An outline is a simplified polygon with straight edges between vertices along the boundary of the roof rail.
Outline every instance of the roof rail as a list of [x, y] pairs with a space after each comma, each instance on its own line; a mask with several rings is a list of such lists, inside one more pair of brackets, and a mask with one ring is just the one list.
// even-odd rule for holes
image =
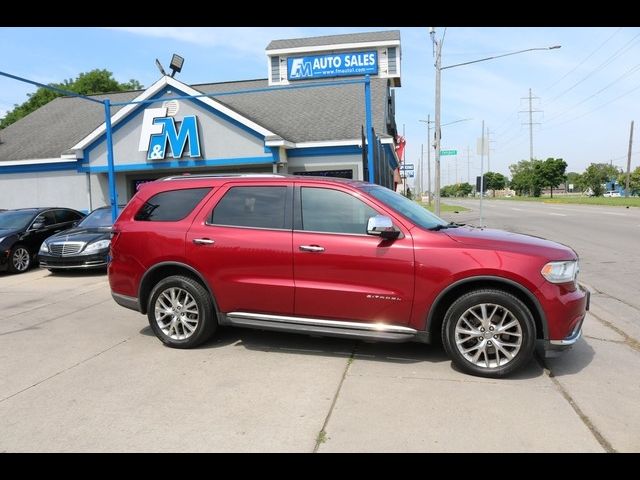
[[260, 174], [256, 173], [252, 174], [240, 174], [226, 173], [224, 174], [189, 174], [175, 175], [158, 179], [162, 181], [177, 180], [199, 179], [204, 178], [234, 178], [238, 177], [249, 178], [283, 178], [287, 175], [275, 174]]

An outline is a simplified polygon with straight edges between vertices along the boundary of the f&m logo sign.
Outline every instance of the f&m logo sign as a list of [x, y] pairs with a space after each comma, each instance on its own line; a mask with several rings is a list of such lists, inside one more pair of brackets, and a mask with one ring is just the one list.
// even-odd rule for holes
[[377, 74], [378, 70], [377, 51], [360, 52], [337, 54], [329, 54], [291, 58], [287, 58], [288, 74], [288, 80], [300, 80], [314, 78], [320, 78], [342, 76], [349, 76], [371, 74]]
[[193, 115], [183, 117], [181, 124], [177, 127], [176, 122], [173, 116], [168, 116], [168, 108], [163, 106], [158, 108], [149, 108], [144, 111], [142, 127], [138, 151], [147, 152], [147, 160], [154, 160], [165, 159], [167, 155], [167, 149], [170, 148], [172, 158], [177, 159], [182, 158], [188, 141], [189, 147], [188, 156], [196, 158], [201, 157], [197, 117]]

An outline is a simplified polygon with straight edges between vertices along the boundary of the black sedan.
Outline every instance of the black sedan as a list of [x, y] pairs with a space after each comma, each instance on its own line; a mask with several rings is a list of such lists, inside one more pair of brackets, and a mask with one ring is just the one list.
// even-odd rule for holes
[[33, 262], [43, 241], [50, 236], [56, 233], [69, 228], [84, 217], [82, 213], [72, 209], [62, 208], [27, 208], [23, 209], [8, 210], [0, 212], [0, 271], [7, 270], [12, 273], [21, 273], [27, 271]]
[[52, 236], [42, 243], [38, 256], [40, 267], [48, 269], [52, 272], [69, 269], [102, 269], [107, 267], [110, 242], [112, 221], [111, 207], [101, 207], [92, 212], [75, 227]]

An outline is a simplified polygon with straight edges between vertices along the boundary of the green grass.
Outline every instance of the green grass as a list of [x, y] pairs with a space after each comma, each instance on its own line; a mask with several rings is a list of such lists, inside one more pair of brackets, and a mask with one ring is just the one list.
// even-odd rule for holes
[[597, 197], [575, 196], [556, 196], [552, 198], [548, 196], [535, 197], [515, 196], [510, 198], [496, 197], [495, 200], [516, 201], [527, 201], [548, 203], [561, 204], [573, 204], [596, 205], [619, 206], [627, 206], [640, 207], [640, 197], [631, 197], [627, 198], [621, 197]]
[[[440, 207], [441, 213], [448, 212], [459, 212], [468, 211], [469, 209], [461, 206], [449, 205], [441, 202]], [[417, 202], [422, 206], [432, 212], [434, 211], [434, 203], [433, 201], [430, 207], [428, 204], [429, 203]]]

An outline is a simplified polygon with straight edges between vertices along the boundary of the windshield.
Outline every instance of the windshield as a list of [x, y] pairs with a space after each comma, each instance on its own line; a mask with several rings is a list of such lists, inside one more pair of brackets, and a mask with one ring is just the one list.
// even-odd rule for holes
[[432, 229], [439, 226], [446, 226], [447, 222], [433, 214], [415, 202], [387, 188], [379, 186], [362, 188], [362, 189], [395, 211], [411, 220], [415, 224], [426, 229]]
[[32, 210], [27, 210], [25, 211], [10, 211], [0, 212], [0, 229], [15, 230], [23, 229], [27, 227], [30, 222], [33, 218], [36, 212]]
[[107, 227], [111, 227], [113, 223], [112, 220], [111, 208], [102, 208], [93, 211], [78, 224], [78, 227], [91, 228]]

